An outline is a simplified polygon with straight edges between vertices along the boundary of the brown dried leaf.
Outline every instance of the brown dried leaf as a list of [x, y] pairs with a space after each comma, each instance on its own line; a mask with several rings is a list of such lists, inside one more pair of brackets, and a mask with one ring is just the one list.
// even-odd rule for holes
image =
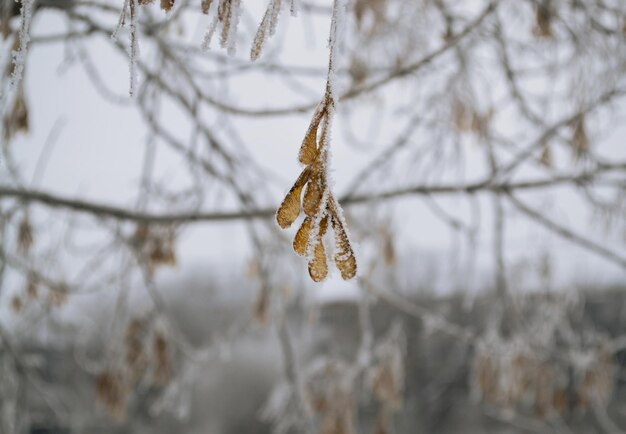
[[261, 22], [259, 26], [251, 48], [250, 58], [253, 61], [257, 60], [261, 53], [264, 44], [266, 40], [266, 36], [268, 24], [269, 14], [271, 8], [268, 7]]
[[212, 1], [213, 0], [202, 0], [201, 5], [202, 13], [204, 14], [208, 14]]
[[170, 11], [174, 5], [175, 1], [176, 0], [161, 0], [160, 5], [161, 9], [166, 11]]
[[325, 279], [328, 273], [328, 269], [327, 264], [326, 255], [323, 243], [320, 236], [318, 239], [314, 249], [314, 256], [308, 265], [310, 275], [313, 281], [319, 282]]
[[537, 5], [536, 12], [536, 25], [532, 32], [538, 37], [547, 38], [552, 37], [552, 19], [553, 15], [552, 13], [552, 9], [550, 5], [550, 0], [544, 0], [543, 2]]
[[19, 296], [18, 295], [14, 295], [11, 300], [11, 310], [15, 313], [19, 313], [23, 310], [24, 304], [23, 299]]
[[220, 37], [220, 43], [223, 48], [226, 47], [228, 40], [228, 36], [230, 31], [231, 21], [231, 0], [223, 0], [219, 2], [218, 11], [218, 18], [222, 25], [222, 29]]
[[572, 123], [573, 130], [573, 134], [571, 140], [571, 145], [577, 157], [581, 157], [587, 153], [589, 149], [589, 141], [585, 125], [585, 119], [583, 115], [581, 115]]
[[314, 118], [306, 134], [301, 146], [299, 153], [299, 161], [303, 164], [309, 165], [314, 163], [318, 157], [317, 136], [317, 131], [321, 120], [321, 116], [317, 118]]
[[152, 245], [149, 251], [149, 256], [148, 258], [150, 267], [154, 269], [159, 266], [163, 265], [168, 266], [175, 266], [177, 262], [176, 255], [174, 249], [173, 240], [160, 239], [158, 238], [153, 240]]
[[276, 214], [277, 222], [282, 229], [289, 227], [296, 220], [299, 215], [301, 210], [300, 201], [302, 190], [309, 177], [310, 172], [308, 168], [305, 168], [287, 194], [280, 206]]
[[23, 219], [20, 223], [18, 230], [17, 245], [18, 243], [18, 251], [22, 254], [28, 253], [34, 241], [33, 230], [32, 226], [28, 217], [26, 214]]
[[25, 93], [22, 86], [20, 86], [17, 92], [10, 111], [5, 114], [3, 121], [4, 137], [6, 141], [10, 141], [13, 137], [19, 133], [23, 133], [25, 134], [29, 132], [29, 111], [25, 96]]
[[37, 283], [36, 279], [32, 276], [29, 276], [29, 277], [26, 284], [26, 291], [25, 291], [28, 297], [32, 299], [37, 299], [38, 297], [38, 290]]
[[454, 98], [452, 102], [452, 122], [456, 130], [460, 132], [467, 132], [471, 130], [472, 120], [473, 116], [472, 111], [462, 100], [458, 98]]
[[48, 301], [50, 305], [56, 307], [60, 307], [64, 305], [67, 301], [68, 297], [68, 288], [62, 284], [59, 288], [51, 289], [48, 294]]
[[296, 253], [301, 256], [305, 256], [306, 252], [306, 246], [308, 241], [311, 228], [312, 224], [312, 217], [306, 217], [296, 234], [293, 241], [293, 248]]
[[396, 253], [395, 249], [393, 236], [392, 236], [389, 223], [385, 223], [384, 225], [380, 226], [379, 231], [382, 240], [382, 248], [384, 261], [387, 266], [393, 266], [396, 262]]
[[268, 287], [264, 286], [261, 290], [254, 304], [253, 314], [254, 318], [259, 325], [265, 325], [268, 323], [270, 302], [270, 293]]
[[552, 155], [550, 149], [550, 148], [547, 144], [543, 146], [542, 152], [539, 161], [539, 163], [546, 167], [552, 167]]
[[148, 224], [144, 223], [140, 223], [137, 227], [133, 235], [132, 240], [133, 243], [140, 246], [145, 244], [148, 240], [150, 236], [150, 228]]
[[321, 180], [319, 175], [314, 177], [313, 177], [307, 185], [304, 195], [303, 200], [303, 205], [304, 211], [308, 216], [313, 217], [318, 213], [323, 193], [323, 189], [321, 185]]
[[334, 257], [335, 263], [340, 272], [343, 279], [348, 280], [352, 278], [356, 275], [357, 267], [356, 260], [345, 229], [338, 218], [334, 217], [332, 220], [333, 229], [335, 233], [335, 237], [336, 253]]
[[104, 371], [96, 377], [95, 382], [96, 396], [105, 406], [113, 419], [119, 421], [124, 420], [126, 416], [126, 404], [128, 396], [128, 389], [121, 373], [116, 372]]
[[173, 376], [173, 368], [170, 357], [169, 344], [165, 336], [158, 332], [154, 337], [153, 344], [153, 351], [156, 363], [153, 382], [158, 385], [167, 385]]
[[319, 237], [323, 237], [326, 233], [327, 231], [329, 218], [327, 213], [327, 215], [324, 216], [320, 222], [320, 227], [318, 235]]

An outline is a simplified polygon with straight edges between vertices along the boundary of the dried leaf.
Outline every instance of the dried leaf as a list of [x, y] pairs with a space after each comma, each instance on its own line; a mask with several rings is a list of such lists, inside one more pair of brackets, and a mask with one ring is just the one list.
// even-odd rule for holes
[[222, 0], [219, 5], [218, 10], [218, 14], [219, 20], [222, 24], [222, 29], [220, 39], [220, 43], [223, 48], [227, 45], [228, 41], [228, 37], [230, 32], [231, 22], [231, 0]]
[[15, 313], [20, 313], [22, 310], [24, 305], [23, 301], [21, 297], [17, 295], [14, 295], [11, 300], [11, 310]]
[[332, 220], [333, 229], [335, 233], [335, 237], [336, 253], [334, 257], [335, 263], [340, 272], [343, 279], [348, 280], [352, 278], [356, 275], [357, 267], [356, 260], [345, 229], [338, 218], [334, 217]]
[[131, 240], [134, 244], [140, 246], [145, 244], [148, 240], [150, 236], [150, 228], [148, 224], [144, 223], [140, 223], [137, 227], [133, 236]]
[[299, 161], [303, 164], [309, 165], [314, 163], [318, 157], [317, 136], [317, 132], [322, 116], [313, 119], [313, 121], [309, 127], [301, 146], [299, 153]]
[[28, 217], [28, 215], [25, 215], [19, 226], [18, 231], [17, 244], [18, 242], [18, 251], [22, 254], [28, 253], [30, 249], [33, 244], [34, 239], [32, 226]]
[[21, 86], [17, 93], [11, 109], [5, 116], [3, 120], [4, 137], [6, 141], [10, 141], [17, 133], [29, 133], [29, 112], [24, 92]]
[[201, 5], [201, 9], [203, 14], [208, 14], [212, 1], [213, 0], [202, 0]]
[[587, 153], [589, 149], [589, 141], [588, 136], [586, 131], [585, 120], [584, 116], [580, 115], [572, 124], [573, 130], [573, 134], [571, 140], [571, 145], [577, 157], [581, 157]]
[[319, 237], [315, 246], [314, 251], [314, 255], [312, 260], [308, 263], [309, 273], [314, 282], [319, 282], [325, 279], [328, 273], [328, 269], [327, 264], [326, 255], [323, 243], [321, 237]]
[[314, 216], [318, 213], [323, 193], [323, 189], [321, 185], [321, 180], [319, 176], [314, 176], [307, 185], [306, 189], [304, 194], [303, 203], [304, 212], [309, 216]]
[[326, 234], [328, 225], [328, 224], [329, 219], [328, 214], [324, 216], [320, 222], [320, 227], [318, 235], [320, 238], [324, 236]]
[[32, 299], [37, 299], [39, 291], [38, 290], [37, 283], [36, 279], [32, 276], [29, 276], [29, 277], [26, 284], [26, 291], [25, 291], [28, 297]]
[[147, 360], [142, 339], [143, 336], [145, 323], [141, 320], [135, 317], [128, 325], [126, 330], [125, 341], [126, 353], [125, 357], [126, 365], [129, 369], [134, 380], [136, 380], [140, 378], [147, 363]]
[[270, 302], [270, 292], [268, 287], [264, 286], [261, 290], [254, 304], [253, 314], [254, 318], [259, 325], [265, 325], [268, 323]]
[[466, 132], [471, 130], [472, 120], [473, 116], [472, 111], [463, 101], [456, 97], [452, 102], [452, 122], [456, 130], [460, 132]]
[[57, 289], [51, 289], [48, 294], [48, 301], [50, 305], [56, 307], [60, 307], [64, 305], [67, 301], [68, 297], [68, 290], [63, 284]]
[[305, 168], [296, 181], [284, 199], [279, 208], [276, 215], [277, 222], [281, 228], [288, 228], [296, 220], [299, 215], [301, 210], [300, 201], [302, 190], [309, 177], [310, 172], [308, 168]]
[[293, 246], [294, 250], [297, 254], [301, 256], [305, 256], [306, 252], [306, 246], [308, 241], [311, 228], [312, 224], [312, 217], [306, 217], [296, 234], [293, 241]]
[[268, 7], [261, 22], [259, 26], [251, 48], [251, 52], [250, 56], [252, 61], [257, 60], [261, 53], [264, 44], [266, 40], [266, 38], [270, 8]]
[[381, 230], [381, 234], [383, 238], [383, 244], [384, 248], [383, 248], [385, 264], [390, 266], [396, 263], [396, 255], [393, 237], [387, 228], [383, 227]]
[[172, 240], [164, 240], [156, 238], [153, 242], [149, 252], [149, 264], [153, 269], [160, 265], [175, 266], [177, 262]]
[[161, 0], [160, 5], [161, 9], [166, 11], [170, 11], [174, 5], [175, 1], [176, 0]]
[[539, 163], [546, 167], [552, 167], [552, 157], [550, 149], [550, 148], [547, 144], [543, 146], [542, 152], [539, 161]]
[[104, 371], [96, 377], [95, 381], [96, 397], [104, 404], [112, 418], [117, 421], [123, 421], [126, 417], [126, 405], [129, 391], [121, 373], [116, 372]]
[[169, 344], [165, 336], [158, 332], [154, 337], [153, 344], [153, 352], [155, 357], [156, 365], [153, 378], [154, 384], [161, 385], [165, 385], [169, 383], [173, 376], [173, 368], [170, 357]]
[[544, 0], [543, 2], [537, 5], [536, 12], [536, 26], [534, 29], [534, 35], [540, 37], [545, 38], [549, 38], [553, 36], [552, 29], [552, 9], [550, 5], [550, 0]]

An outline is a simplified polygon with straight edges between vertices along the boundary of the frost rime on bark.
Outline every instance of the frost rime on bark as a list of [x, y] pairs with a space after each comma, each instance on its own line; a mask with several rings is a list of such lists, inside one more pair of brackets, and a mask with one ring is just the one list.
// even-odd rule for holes
[[336, 82], [336, 63], [339, 41], [344, 28], [345, 18], [345, 0], [335, 0], [333, 6], [333, 12], [331, 21], [329, 39], [328, 43], [330, 53], [329, 54], [328, 81], [328, 90], [334, 105], [337, 101]]
[[139, 57], [138, 30], [138, 21], [137, 17], [138, 11], [138, 0], [125, 0], [116, 29], [111, 36], [112, 39], [117, 40], [119, 32], [126, 23], [127, 15], [127, 11], [130, 11], [130, 44], [128, 53], [129, 55], [129, 77], [130, 81], [129, 88], [129, 95], [133, 96], [135, 93], [137, 85], [137, 61]]
[[30, 39], [30, 28], [32, 20], [32, 10], [35, 0], [22, 0], [22, 5], [20, 10], [21, 22], [19, 33], [19, 49], [12, 51], [13, 65], [13, 71], [11, 76], [10, 89], [14, 89], [22, 79], [27, 55], [28, 46]]
[[257, 59], [261, 53], [263, 46], [268, 38], [269, 37], [274, 35], [276, 30], [278, 19], [282, 4], [282, 0], [270, 0], [268, 6], [258, 29], [252, 45], [250, 57], [253, 61]]
[[137, 61], [139, 54], [139, 50], [137, 34], [137, 20], [138, 0], [130, 0], [131, 16], [130, 33], [131, 37], [130, 54], [130, 88], [129, 92], [131, 96], [135, 93], [137, 82]]
[[212, 39], [219, 23], [221, 25], [220, 46], [227, 49], [228, 54], [232, 55], [236, 52], [237, 32], [238, 26], [242, 12], [241, 4], [241, 0], [219, 0], [219, 2], [212, 2], [208, 14], [213, 16], [208, 27], [202, 42], [202, 48], [208, 51]]

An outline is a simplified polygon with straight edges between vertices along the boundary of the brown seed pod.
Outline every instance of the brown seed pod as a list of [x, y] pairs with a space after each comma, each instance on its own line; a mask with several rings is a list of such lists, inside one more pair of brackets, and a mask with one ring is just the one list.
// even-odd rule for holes
[[260, 291], [254, 304], [253, 311], [253, 316], [255, 320], [258, 324], [262, 326], [267, 325], [269, 319], [270, 301], [270, 291], [267, 286], [263, 286]]
[[[323, 280], [328, 274], [328, 268], [326, 254], [322, 239], [327, 230], [329, 219], [335, 228], [337, 243], [337, 253], [334, 260], [344, 279], [350, 279], [356, 275], [356, 261], [345, 230], [339, 208], [328, 186], [326, 168], [328, 158], [327, 143], [334, 104], [328, 87], [327, 94], [315, 113], [300, 148], [299, 159], [306, 167], [277, 210], [277, 222], [281, 228], [289, 227], [298, 217], [303, 208], [306, 216], [293, 240], [293, 249], [298, 255], [307, 257], [310, 277], [316, 282]], [[319, 144], [317, 134], [321, 124]], [[315, 227], [314, 222], [319, 222], [319, 227]]]
[[311, 217], [306, 217], [296, 234], [293, 241], [293, 248], [296, 253], [301, 256], [305, 256], [306, 252], [306, 246], [308, 241], [312, 223]]
[[126, 404], [128, 396], [128, 388], [121, 373], [115, 372], [105, 371], [96, 376], [95, 383], [96, 395], [98, 400], [102, 402], [108, 411], [109, 415], [115, 420], [120, 421], [125, 419], [126, 415]]
[[546, 167], [552, 167], [552, 156], [550, 148], [546, 143], [543, 147], [539, 160], [539, 163]]
[[18, 251], [23, 254], [28, 253], [34, 242], [33, 229], [28, 216], [26, 214], [20, 223], [18, 230], [18, 235], [17, 239], [18, 247]]
[[582, 114], [574, 120], [571, 126], [573, 130], [571, 141], [571, 146], [577, 158], [584, 156], [589, 150], [589, 139], [586, 130], [585, 122], [585, 118]]
[[201, 5], [202, 13], [204, 14], [208, 14], [212, 1], [213, 0], [202, 0]]
[[250, 57], [252, 61], [257, 60], [261, 53], [264, 44], [266, 39], [267, 32], [267, 28], [269, 16], [269, 8], [266, 12], [258, 29], [251, 48]]
[[231, 16], [231, 2], [234, 0], [223, 0], [219, 3], [218, 10], [218, 19], [222, 24], [222, 28], [220, 38], [220, 43], [222, 47], [226, 47], [230, 30], [232, 14]]
[[26, 283], [26, 291], [25, 291], [27, 296], [32, 299], [37, 299], [38, 297], [39, 292], [36, 279], [34, 276], [30, 275]]
[[319, 236], [320, 238], [324, 236], [325, 235], [327, 231], [329, 218], [327, 213], [327, 215], [324, 216], [320, 222]]
[[302, 164], [309, 165], [313, 164], [318, 159], [317, 134], [317, 130], [325, 112], [322, 112], [314, 118], [306, 134], [301, 146], [299, 153], [299, 160]]
[[174, 5], [175, 1], [176, 0], [161, 0], [160, 5], [161, 9], [166, 11], [170, 11]]
[[169, 383], [173, 375], [173, 368], [170, 356], [169, 343], [164, 335], [160, 333], [156, 333], [153, 340], [153, 351], [156, 363], [153, 380], [154, 384], [163, 386]]
[[325, 250], [321, 237], [319, 237], [315, 246], [313, 258], [311, 260], [308, 265], [309, 273], [314, 282], [319, 282], [325, 279], [328, 273], [328, 269]]
[[552, 27], [553, 12], [550, 4], [550, 0], [545, 0], [536, 6], [536, 27], [534, 28], [534, 32], [535, 36], [543, 38], [549, 38], [553, 36]]
[[9, 141], [18, 133], [29, 133], [29, 111], [25, 96], [25, 93], [21, 85], [17, 93], [11, 109], [5, 116], [3, 120], [4, 134], [5, 140]]
[[305, 168], [296, 181], [284, 199], [279, 208], [276, 215], [277, 222], [281, 228], [288, 228], [296, 220], [299, 215], [301, 210], [300, 199], [303, 188], [309, 178], [309, 168]]
[[24, 304], [23, 299], [19, 296], [18, 295], [14, 295], [11, 300], [11, 310], [15, 313], [19, 313], [23, 310]]
[[356, 275], [357, 268], [356, 259], [346, 232], [340, 220], [335, 214], [332, 219], [332, 224], [335, 235], [336, 252], [334, 256], [334, 260], [337, 267], [341, 273], [341, 275], [344, 280], [348, 280], [352, 278]]
[[316, 216], [320, 209], [321, 200], [323, 195], [323, 188], [321, 184], [321, 177], [318, 171], [307, 184], [303, 199], [303, 208], [306, 215], [311, 217]]

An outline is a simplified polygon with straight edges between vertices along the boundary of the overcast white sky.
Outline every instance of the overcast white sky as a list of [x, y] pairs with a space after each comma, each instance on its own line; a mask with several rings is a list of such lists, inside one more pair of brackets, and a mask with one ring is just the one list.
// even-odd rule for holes
[[[48, 44], [32, 48], [26, 70], [26, 88], [31, 114], [31, 132], [14, 143], [17, 159], [25, 174], [31, 176], [46, 139], [57, 122], [63, 123], [43, 176], [36, 187], [42, 190], [114, 204], [125, 205], [132, 203], [137, 191], [146, 135], [140, 116], [133, 109], [110, 105], [100, 97], [79, 65], [64, 66], [64, 47], [60, 44]], [[510, 272], [523, 277], [520, 281], [536, 282], [535, 271], [524, 263], [536, 264], [543, 251], [547, 249], [558, 267], [557, 282], [564, 287], [585, 281], [599, 284], [626, 280], [625, 271], [562, 241], [535, 225], [514, 219], [508, 228], [507, 253]], [[300, 169], [296, 161], [298, 147], [309, 121], [310, 114], [283, 118], [238, 119], [239, 134], [259, 163], [276, 176], [274, 204], [278, 204]], [[384, 203], [393, 213], [399, 250], [405, 252], [406, 266], [430, 267], [437, 263], [449, 264], [454, 248], [450, 230], [439, 221], [418, 198], [404, 198]], [[242, 267], [249, 255], [247, 236], [239, 223], [200, 224], [188, 232], [178, 246], [179, 267], [164, 273], [165, 279], [177, 279], [180, 274], [199, 267]], [[284, 16], [278, 34], [283, 51], [281, 57], [291, 64], [325, 67], [327, 53], [325, 43], [327, 28], [323, 19], [303, 25], [302, 19]], [[345, 120], [340, 111], [335, 123], [332, 163], [337, 192], [341, 193], [357, 172], [381, 148], [374, 146], [368, 151], [348, 147], [342, 139], [342, 124]], [[95, 38], [87, 46], [108, 86], [121, 95], [126, 95], [128, 84], [128, 62], [109, 49], [106, 42]], [[587, 210], [580, 203], [568, 199], [568, 190], [563, 189], [536, 197], [535, 204], [550, 208], [550, 216], [582, 229], [594, 225]], [[248, 106], [278, 106], [293, 96], [278, 93], [272, 79], [253, 76], [236, 91]], [[604, 142], [608, 155], [625, 155], [626, 124], [615, 126]], [[39, 15], [33, 27], [33, 34], [45, 34], [65, 29], [58, 14], [51, 12]], [[482, 236], [477, 260], [483, 272], [489, 272], [492, 263], [490, 236]], [[161, 158], [158, 163], [160, 175], [175, 182], [181, 169], [179, 160]], [[335, 276], [324, 283], [320, 294], [336, 294], [339, 287], [351, 288]], [[186, 29], [191, 40], [201, 41], [205, 17], [197, 17], [196, 25]], [[467, 208], [457, 197], [440, 202], [450, 213], [465, 212]], [[607, 243], [619, 251], [624, 249], [623, 234], [607, 234]], [[437, 287], [444, 291], [456, 288], [457, 282], [449, 282], [442, 267]], [[383, 127], [379, 135], [371, 134], [371, 140], [386, 144]], [[250, 44], [247, 39], [240, 46], [240, 56], [245, 58]], [[483, 215], [485, 234], [489, 233], [489, 215]], [[473, 151], [478, 162], [480, 150], [469, 147], [470, 165]], [[305, 37], [308, 26], [314, 29], [316, 38]], [[366, 126], [370, 118], [363, 114], [360, 121]], [[278, 46], [279, 42], [273, 40], [268, 49]], [[323, 89], [323, 75], [319, 87], [320, 96]]]

